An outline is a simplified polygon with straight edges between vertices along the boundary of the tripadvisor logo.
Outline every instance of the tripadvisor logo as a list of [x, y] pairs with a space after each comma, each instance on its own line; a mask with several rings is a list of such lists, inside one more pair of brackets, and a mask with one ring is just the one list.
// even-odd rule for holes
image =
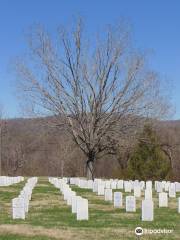
[[147, 228], [142, 229], [141, 227], [136, 227], [135, 230], [135, 234], [138, 236], [140, 236], [144, 234], [171, 234], [173, 231], [173, 229], [145, 229]]
[[136, 227], [135, 229], [135, 233], [138, 237], [139, 236], [143, 235], [143, 229], [140, 227]]

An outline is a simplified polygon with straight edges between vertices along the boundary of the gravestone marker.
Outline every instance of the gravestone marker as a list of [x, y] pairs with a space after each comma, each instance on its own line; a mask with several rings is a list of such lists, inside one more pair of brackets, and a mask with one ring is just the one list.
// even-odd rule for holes
[[120, 192], [114, 192], [114, 206], [115, 208], [119, 208], [122, 207], [123, 203], [122, 193]]
[[117, 187], [117, 182], [116, 181], [112, 181], [111, 183], [111, 187], [112, 189], [116, 189]]
[[141, 197], [141, 190], [140, 186], [134, 186], [134, 196], [137, 197]]
[[161, 193], [159, 193], [159, 207], [168, 207], [168, 197], [167, 193], [163, 192]]
[[111, 189], [111, 183], [108, 179], [106, 182], [105, 180], [105, 188], [109, 189], [110, 187]]
[[124, 184], [123, 180], [118, 180], [117, 185], [117, 189], [123, 189]]
[[88, 220], [88, 201], [87, 199], [81, 198], [82, 199], [77, 199], [77, 220]]
[[99, 195], [104, 195], [105, 191], [104, 188], [105, 190], [105, 184], [103, 183], [99, 183], [98, 186], [98, 195], [101, 196]]
[[168, 192], [169, 190], [170, 182], [166, 182], [165, 185], [165, 191]]
[[135, 212], [136, 210], [136, 200], [134, 196], [126, 196], [126, 212]]
[[112, 189], [108, 188], [110, 189], [105, 189], [105, 201], [112, 201]]
[[67, 205], [70, 205], [68, 206], [72, 205], [72, 197], [76, 195], [77, 194], [73, 191], [72, 190], [68, 196], [67, 201]]
[[97, 194], [98, 190], [98, 185], [99, 179], [95, 179], [93, 183], [93, 192], [96, 192]]
[[151, 189], [152, 191], [152, 181], [147, 181], [146, 184], [146, 189]]
[[152, 198], [152, 191], [149, 187], [149, 189], [145, 189], [145, 199], [148, 200], [148, 199], [151, 200]]
[[88, 184], [87, 185], [88, 189], [93, 189], [93, 180], [88, 180]]
[[156, 189], [157, 193], [161, 193], [163, 190], [163, 186], [161, 182], [157, 181], [156, 185]]
[[142, 181], [140, 183], [141, 190], [143, 190], [145, 187], [145, 183], [146, 182]]
[[171, 183], [169, 187], [169, 197], [174, 198], [176, 197], [176, 193], [175, 184], [173, 183]]
[[149, 200], [142, 200], [142, 221], [153, 221], [154, 219], [154, 206], [153, 201], [148, 199]]
[[24, 199], [20, 198], [14, 198], [12, 201], [12, 215], [13, 219], [25, 219], [25, 212]]
[[125, 192], [131, 192], [132, 188], [132, 184], [130, 182], [126, 181], [125, 180], [124, 189], [125, 187]]
[[81, 201], [80, 200], [82, 197], [74, 195], [73, 197], [72, 195], [72, 199], [71, 204], [72, 202], [71, 206], [72, 208], [71, 207], [72, 213], [77, 213], [77, 201]]

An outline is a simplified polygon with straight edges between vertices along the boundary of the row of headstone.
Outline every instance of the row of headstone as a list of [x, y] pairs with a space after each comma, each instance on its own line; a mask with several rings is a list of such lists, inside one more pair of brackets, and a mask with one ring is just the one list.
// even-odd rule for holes
[[[170, 197], [171, 198], [176, 198], [176, 192], [178, 192], [178, 187], [177, 183], [164, 182], [160, 182], [156, 181], [155, 184], [155, 189], [156, 191], [159, 195], [161, 198], [161, 194], [159, 193], [168, 193], [166, 194], [162, 194], [162, 196], [166, 196], [166, 195]], [[146, 185], [145, 194], [145, 199], [152, 199], [152, 187], [153, 186], [149, 185], [147, 187]]]
[[[171, 191], [170, 189], [174, 189], [172, 191], [175, 192], [173, 191], [177, 192], [175, 193], [180, 192], [180, 184], [179, 182], [175, 182], [173, 183], [169, 181], [155, 181], [155, 188], [156, 192], [160, 193], [161, 192], [165, 191], [166, 192]], [[174, 193], [173, 194], [174, 196]]]
[[137, 181], [139, 180], [131, 181], [133, 180], [127, 181], [115, 179], [105, 180], [99, 179], [89, 180], [77, 178], [70, 178], [70, 184], [72, 184], [76, 185], [81, 188], [86, 188], [91, 189], [99, 195], [104, 195], [105, 193], [104, 189], [108, 189], [110, 188], [114, 190], [115, 189], [124, 189], [126, 193], [127, 192], [130, 192], [135, 189], [135, 192], [137, 188], [137, 195], [141, 195], [139, 193], [139, 187], [141, 191], [142, 190], [143, 190], [145, 186], [145, 182], [143, 181]]
[[[134, 191], [134, 196], [137, 197], [141, 197], [141, 191], [144, 187], [145, 184], [143, 184], [137, 181], [132, 181], [114, 180], [109, 180], [95, 179], [94, 181], [90, 180], [75, 178], [70, 178], [70, 184], [72, 184], [76, 185], [81, 188], [93, 189], [91, 190], [96, 193], [98, 194], [96, 195], [103, 196], [108, 196], [108, 192], [111, 192], [110, 189], [112, 190], [117, 189], [124, 189], [127, 193], [129, 192], [130, 194], [133, 189]], [[106, 200], [106, 197], [105, 198]]]
[[[78, 178], [70, 178], [70, 184], [74, 184], [80, 187], [81, 188], [88, 188], [93, 190], [93, 192], [97, 192], [99, 196], [100, 195], [104, 195], [105, 194], [105, 190], [106, 188], [117, 189], [124, 189], [124, 191], [128, 193], [129, 192], [130, 194], [133, 189], [134, 191], [134, 196], [139, 197], [141, 196], [141, 192], [142, 190], [146, 190], [150, 192], [149, 195], [147, 192], [147, 198], [151, 197], [151, 193], [153, 186], [153, 182], [151, 181], [141, 181], [137, 180], [133, 181], [132, 180], [126, 181], [115, 179], [116, 180], [111, 179], [109, 180], [95, 179], [94, 182], [91, 180], [82, 179]], [[169, 197], [176, 197], [176, 193], [180, 191], [180, 183], [178, 182], [173, 183], [169, 181], [155, 181], [154, 186], [155, 184], [155, 189], [157, 193], [163, 192], [168, 192]]]
[[106, 190], [105, 188], [105, 195], [104, 197], [105, 201], [110, 201], [111, 203], [114, 199], [114, 206], [115, 208], [119, 208], [122, 207], [123, 203], [122, 200], [123, 202], [122, 193], [120, 192], [114, 192], [114, 195], [112, 190], [111, 188], [107, 188]]
[[[122, 192], [115, 192], [113, 193], [113, 189], [120, 187], [127, 193], [131, 193], [132, 189], [134, 192], [134, 196], [126, 196], [126, 212], [132, 212], [136, 211], [136, 198], [140, 198], [143, 190], [144, 192], [144, 199], [142, 202], [142, 221], [152, 221], [154, 218], [154, 206], [152, 193], [153, 189], [153, 181], [145, 181], [147, 182], [137, 180], [133, 181], [114, 180], [110, 179], [110, 180], [95, 179], [91, 186], [93, 191], [100, 195], [104, 195], [105, 201], [113, 201], [113, 197], [114, 195], [114, 207], [122, 207]], [[155, 190], [158, 194], [159, 198], [159, 207], [168, 207], [168, 196], [176, 198], [176, 194], [179, 190], [179, 183], [177, 182], [173, 183], [165, 181], [159, 182], [161, 181], [155, 181], [154, 186]], [[82, 188], [88, 188], [87, 184], [89, 180], [75, 178], [77, 179], [75, 180], [75, 182], [73, 178], [70, 180], [71, 184], [75, 184]], [[178, 213], [180, 208], [179, 203], [179, 198], [178, 201]], [[146, 206], [150, 207], [146, 209]]]
[[[123, 197], [122, 192], [114, 192], [113, 194], [113, 189], [117, 189], [117, 187], [123, 188], [124, 187], [125, 192], [130, 192], [134, 189], [134, 196], [126, 196], [125, 205], [126, 212], [136, 212], [136, 197], [141, 197], [141, 191], [144, 187], [146, 185], [141, 183], [141, 185], [137, 180], [132, 186], [132, 183], [128, 181], [124, 181], [120, 180], [122, 182], [108, 181], [104, 181], [100, 179], [95, 179], [95, 180], [92, 185], [92, 189], [94, 193], [95, 191], [99, 196], [104, 195], [104, 197], [105, 201], [109, 201], [114, 203], [114, 208], [119, 208], [123, 206]], [[148, 199], [142, 201], [142, 221], [152, 221], [154, 218], [154, 211], [153, 200], [149, 199], [152, 194], [152, 190], [148, 191], [152, 187], [152, 183], [148, 182], [146, 188], [147, 186], [147, 191], [146, 196]], [[88, 180], [83, 180], [77, 181], [79, 180], [70, 179], [70, 183], [73, 184], [77, 185], [82, 188], [88, 188]], [[151, 195], [149, 193], [150, 191]]]
[[19, 182], [24, 181], [24, 177], [20, 176], [15, 177], [1, 176], [0, 177], [0, 186], [8, 186], [19, 183]]
[[[153, 201], [150, 199], [146, 199], [142, 201], [142, 221], [153, 221], [154, 217], [154, 208]], [[125, 204], [125, 208], [126, 212], [136, 212], [136, 197], [134, 196], [126, 196]], [[122, 192], [114, 192], [114, 206], [115, 208], [119, 208], [123, 206], [123, 197]], [[112, 201], [113, 199], [113, 194], [112, 189], [105, 189], [105, 201]]]
[[[153, 201], [149, 199], [144, 199], [146, 200], [142, 200], [141, 211], [141, 217], [142, 221], [153, 221], [154, 219], [154, 206]], [[136, 212], [136, 197], [134, 196], [126, 196], [125, 204], [126, 210], [126, 212]], [[118, 192], [116, 193], [115, 191], [114, 196], [114, 205], [115, 207], [119, 207], [122, 206], [122, 193]]]
[[[152, 189], [153, 185], [153, 181], [142, 181], [136, 180], [132, 181], [132, 180], [127, 181], [123, 180], [113, 179], [108, 180], [96, 179], [94, 181], [90, 180], [83, 179], [77, 178], [70, 178], [70, 184], [74, 184], [81, 188], [93, 189], [94, 192], [98, 192], [98, 186], [99, 188], [99, 194], [102, 195], [103, 191], [103, 187], [105, 188], [118, 189], [124, 189], [125, 192], [129, 192], [129, 193], [133, 190], [140, 188], [141, 191], [145, 189]], [[173, 197], [174, 195], [174, 191], [177, 192], [175, 193], [180, 192], [180, 184], [179, 182], [175, 182], [173, 183], [169, 181], [155, 181], [154, 183], [156, 192], [159, 193], [164, 191], [166, 192], [170, 192], [169, 195]]]
[[[154, 217], [154, 204], [152, 199], [150, 198], [144, 198], [146, 199], [142, 200], [142, 220], [145, 221], [153, 221]], [[136, 211], [136, 200], [134, 196], [127, 196], [126, 199], [126, 212], [131, 212]], [[168, 194], [164, 192], [160, 193], [159, 194], [159, 207], [168, 207]], [[180, 198], [178, 198], [178, 213], [180, 213]]]
[[76, 192], [72, 191], [70, 187], [67, 183], [66, 179], [50, 178], [49, 177], [49, 182], [52, 184], [62, 192], [64, 199], [67, 203], [67, 205], [71, 206], [71, 211], [76, 214], [76, 219], [79, 220], [87, 220], [89, 219], [88, 204], [88, 200], [79, 196], [76, 195]]
[[31, 177], [33, 178], [29, 178], [27, 182], [17, 198], [12, 199], [12, 218], [15, 219], [25, 219], [26, 215], [27, 212], [28, 214], [29, 208], [29, 201], [31, 200], [32, 192], [33, 189], [37, 183], [38, 179], [37, 177]]

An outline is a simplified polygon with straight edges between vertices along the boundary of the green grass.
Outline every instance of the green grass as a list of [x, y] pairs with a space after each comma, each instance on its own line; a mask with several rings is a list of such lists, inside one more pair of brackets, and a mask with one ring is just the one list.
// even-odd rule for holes
[[[167, 240], [176, 239], [180, 239], [180, 214], [177, 213], [177, 199], [170, 199], [168, 208], [158, 208], [158, 204], [157, 193], [153, 193], [155, 208], [155, 218], [153, 222], [141, 222], [141, 199], [137, 199], [137, 211], [134, 213], [126, 213], [124, 207], [116, 210], [113, 206], [113, 203], [104, 201], [104, 197], [98, 196], [90, 190], [86, 189], [81, 189], [75, 186], [70, 187], [79, 195], [88, 199], [89, 201], [89, 221], [76, 221], [76, 215], [71, 213], [71, 208], [67, 206], [59, 190], [49, 183], [47, 178], [39, 178], [38, 185], [34, 188], [30, 205], [29, 212], [27, 215], [25, 220], [13, 220], [11, 216], [11, 202], [12, 198], [17, 197], [25, 182], [20, 183], [9, 187], [0, 187], [0, 240], [9, 240], [13, 239], [24, 240], [38, 240], [71, 239], [75, 240], [88, 239], [108, 240], [121, 239], [159, 239], [157, 240], [163, 239]], [[134, 229], [139, 225], [143, 228], [158, 229], [172, 229], [174, 230], [172, 234], [167, 234], [145, 235], [140, 238], [137, 238], [134, 233]], [[123, 192], [123, 199], [127, 195], [132, 195]]]
[[42, 237], [40, 236], [36, 236], [32, 238], [32, 237], [23, 236], [15, 234], [16, 235], [8, 234], [2, 235], [4, 234], [0, 235], [0, 239], [3, 240], [33, 240], [31, 239], [36, 240], [50, 240], [54, 238], [49, 239], [51, 238], [47, 237], [44, 236]]

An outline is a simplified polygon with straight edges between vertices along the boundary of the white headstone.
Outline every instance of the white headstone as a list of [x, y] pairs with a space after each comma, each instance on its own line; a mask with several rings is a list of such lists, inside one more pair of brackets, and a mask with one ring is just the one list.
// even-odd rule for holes
[[76, 195], [77, 194], [73, 191], [71, 191], [71, 192], [68, 196], [67, 201], [67, 205], [72, 205], [72, 197]]
[[124, 184], [123, 180], [118, 180], [117, 185], [117, 189], [123, 189]]
[[88, 220], [88, 200], [83, 198], [82, 198], [78, 200], [77, 201], [77, 220]]
[[168, 192], [169, 190], [170, 182], [166, 182], [165, 185], [165, 191]]
[[64, 200], [67, 200], [71, 193], [71, 190], [68, 185], [65, 185], [63, 191], [64, 196]]
[[111, 182], [107, 180], [106, 182], [105, 180], [105, 188], [108, 188], [106, 189], [111, 188]]
[[143, 181], [141, 181], [140, 184], [141, 190], [143, 190], [145, 186], [145, 182]]
[[24, 199], [20, 198], [14, 198], [12, 201], [12, 215], [13, 219], [25, 219], [25, 212]]
[[71, 207], [72, 213], [76, 213], [77, 211], [77, 201], [78, 201], [83, 197], [77, 196], [72, 196], [71, 206], [72, 208]]
[[175, 184], [176, 192], [180, 192], [180, 183], [179, 182], [175, 182]]
[[93, 183], [93, 192], [98, 192], [98, 181], [100, 180], [96, 179], [95, 179]]
[[28, 212], [29, 208], [29, 202], [28, 195], [24, 194], [20, 194], [19, 196], [24, 202], [24, 209], [26, 213]]
[[159, 193], [159, 207], [168, 207], [168, 197], [167, 193], [163, 192], [161, 193]]
[[166, 181], [162, 181], [162, 185], [164, 191], [165, 189]]
[[103, 183], [99, 183], [101, 184], [98, 184], [98, 195], [104, 195], [105, 191], [104, 188], [105, 190], [105, 185]]
[[105, 201], [112, 201], [112, 189], [108, 188], [110, 189], [105, 189]]
[[135, 186], [140, 186], [140, 184], [139, 180], [135, 180], [133, 184], [135, 188]]
[[142, 221], [153, 221], [154, 219], [154, 206], [153, 201], [148, 199], [149, 200], [142, 200]]
[[136, 200], [134, 196], [126, 196], [126, 212], [135, 212], [136, 210]]
[[152, 189], [152, 181], [147, 181], [146, 184], [146, 189]]
[[176, 193], [175, 184], [173, 183], [171, 183], [169, 187], [169, 197], [175, 198], [176, 197]]
[[140, 186], [134, 186], [134, 196], [137, 197], [141, 197], [141, 190]]
[[111, 182], [111, 187], [112, 189], [116, 189], [117, 187], [117, 180], [116, 182], [115, 180]]
[[125, 181], [124, 185], [125, 191], [126, 192], [131, 192], [132, 188], [132, 184], [128, 181]]
[[152, 191], [149, 187], [148, 189], [145, 189], [145, 199], [148, 200], [148, 199], [151, 200], [152, 198]]
[[114, 207], [117, 208], [122, 207], [123, 203], [122, 193], [120, 192], [114, 192]]
[[163, 186], [161, 182], [157, 181], [156, 185], [156, 189], [157, 193], [161, 193], [163, 190]]
[[178, 199], [178, 213], [180, 213], [180, 196]]

